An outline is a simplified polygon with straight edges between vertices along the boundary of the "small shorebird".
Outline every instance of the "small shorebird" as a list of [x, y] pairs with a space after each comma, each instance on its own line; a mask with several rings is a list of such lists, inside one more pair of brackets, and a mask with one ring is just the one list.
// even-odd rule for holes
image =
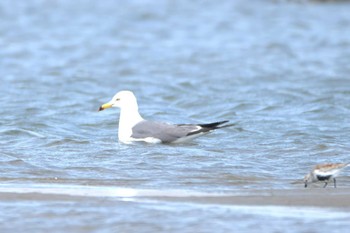
[[337, 177], [342, 169], [346, 168], [345, 167], [350, 165], [350, 163], [330, 163], [326, 164], [320, 164], [315, 166], [311, 172], [307, 174], [304, 178], [305, 188], [307, 187], [308, 183], [308, 182], [312, 182], [323, 181], [325, 182], [324, 189], [332, 178], [334, 183], [334, 188], [336, 188], [336, 181], [335, 177]]
[[138, 108], [137, 100], [134, 94], [130, 91], [120, 91], [107, 103], [102, 105], [99, 109], [99, 111], [113, 107], [120, 107], [119, 129], [118, 132], [119, 141], [126, 143], [130, 143], [134, 141], [142, 141], [150, 143], [175, 143], [186, 142], [200, 136], [208, 133], [214, 130], [232, 126], [235, 124], [227, 124], [229, 121], [222, 121], [205, 124], [171, 124], [160, 122], [150, 121], [143, 119], [139, 113]]

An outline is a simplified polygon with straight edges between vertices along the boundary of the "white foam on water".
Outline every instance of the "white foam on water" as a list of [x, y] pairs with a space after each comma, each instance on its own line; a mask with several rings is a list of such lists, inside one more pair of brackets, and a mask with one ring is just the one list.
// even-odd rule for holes
[[48, 194], [59, 195], [80, 196], [93, 197], [114, 197], [118, 198], [135, 197], [208, 197], [225, 196], [224, 194], [212, 193], [198, 192], [186, 190], [175, 190], [177, 189], [169, 190], [141, 189], [126, 188], [106, 186], [94, 186], [72, 185], [50, 184], [0, 184], [0, 192], [7, 193], [18, 193], [22, 194], [29, 193]]

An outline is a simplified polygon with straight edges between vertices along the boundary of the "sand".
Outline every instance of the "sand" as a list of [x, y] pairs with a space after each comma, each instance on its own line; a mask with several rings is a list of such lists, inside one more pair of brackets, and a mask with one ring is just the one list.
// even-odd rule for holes
[[[228, 193], [217, 195], [216, 194], [207, 196], [157, 196], [135, 197], [138, 199], [143, 199], [160, 201], [175, 202], [206, 204], [232, 205], [271, 206], [290, 206], [325, 207], [350, 208], [350, 188], [335, 188], [329, 187], [327, 188], [310, 188], [270, 190], [248, 190], [236, 194], [234, 193]], [[99, 197], [90, 197], [82, 195], [72, 195], [34, 193], [24, 193], [2, 192], [0, 190], [0, 202], [7, 201], [29, 200], [34, 201], [48, 201], [48, 202], [57, 200], [68, 201], [80, 201]]]
[[202, 203], [204, 203], [234, 205], [257, 205], [262, 206], [266, 205], [285, 206], [293, 206], [334, 207], [341, 207], [346, 208], [350, 207], [350, 188], [342, 189], [336, 189], [330, 188], [326, 189], [320, 188], [309, 188], [307, 189], [277, 190], [250, 190], [245, 194], [216, 197], [209, 197], [201, 198], [197, 197], [191, 198], [177, 198], [177, 201], [188, 201]]

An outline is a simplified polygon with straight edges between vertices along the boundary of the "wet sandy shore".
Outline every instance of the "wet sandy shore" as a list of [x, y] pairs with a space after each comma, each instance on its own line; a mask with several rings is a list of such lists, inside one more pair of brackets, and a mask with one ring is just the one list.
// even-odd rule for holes
[[200, 198], [196, 197], [192, 198], [177, 198], [177, 201], [188, 201], [202, 203], [229, 205], [257, 205], [262, 206], [266, 205], [287, 206], [332, 207], [337, 207], [350, 208], [350, 188], [342, 189], [333, 189], [313, 188], [311, 189], [278, 190], [258, 190], [250, 191], [245, 194], [217, 197], [210, 197]]
[[[325, 207], [350, 208], [350, 188], [335, 188], [316, 188], [280, 190], [248, 190], [243, 192], [230, 194], [203, 194], [197, 195], [196, 193], [185, 195], [179, 195], [177, 194], [171, 195], [171, 191], [167, 192], [163, 192], [167, 194], [162, 196], [162, 191], [154, 196], [151, 192], [144, 195], [141, 193], [131, 198], [138, 201], [148, 200], [155, 201], [192, 203], [197, 204], [231, 205], [271, 206], [292, 206], [315, 207]], [[96, 196], [87, 194], [71, 195], [64, 193], [52, 193], [30, 192], [11, 192], [0, 190], [0, 202], [23, 201], [29, 200], [32, 201], [45, 201], [49, 202], [58, 200], [63, 201], [82, 201], [93, 198], [112, 198], [120, 199], [120, 196]]]

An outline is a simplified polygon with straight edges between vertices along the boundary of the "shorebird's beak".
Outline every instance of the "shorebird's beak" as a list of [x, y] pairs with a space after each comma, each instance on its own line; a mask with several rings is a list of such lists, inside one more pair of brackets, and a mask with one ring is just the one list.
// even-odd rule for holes
[[105, 103], [107, 104], [104, 104], [100, 106], [98, 111], [100, 111], [104, 110], [108, 108], [111, 108], [112, 106], [113, 105], [109, 103]]

